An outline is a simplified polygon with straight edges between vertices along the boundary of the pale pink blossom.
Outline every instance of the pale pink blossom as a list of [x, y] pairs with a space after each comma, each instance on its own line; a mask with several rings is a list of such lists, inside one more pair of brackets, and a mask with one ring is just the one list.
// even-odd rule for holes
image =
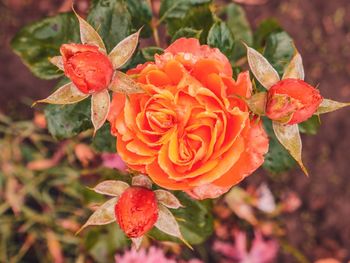
[[173, 259], [167, 258], [164, 254], [163, 250], [155, 247], [150, 247], [147, 252], [146, 249], [142, 248], [138, 250], [134, 249], [134, 248], [128, 251], [127, 251], [122, 255], [117, 254], [115, 257], [115, 263], [175, 263], [177, 262]]
[[113, 169], [117, 169], [123, 172], [125, 172], [127, 168], [126, 164], [124, 162], [118, 154], [114, 153], [107, 153], [107, 152], [101, 154], [102, 161], [102, 165], [105, 167]]
[[216, 241], [214, 244], [214, 250], [219, 253], [225, 256], [229, 260], [221, 262], [225, 262], [250, 263], [271, 263], [276, 258], [278, 250], [278, 245], [277, 241], [272, 239], [268, 240], [265, 240], [261, 233], [257, 231], [255, 233], [255, 237], [252, 243], [250, 250], [248, 250], [247, 243], [247, 237], [245, 232], [239, 231], [234, 231], [234, 244], [226, 242]]

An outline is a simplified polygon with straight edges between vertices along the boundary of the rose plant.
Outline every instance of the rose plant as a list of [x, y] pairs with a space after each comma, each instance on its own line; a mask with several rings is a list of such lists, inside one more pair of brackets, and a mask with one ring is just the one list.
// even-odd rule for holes
[[[304, 81], [304, 71], [301, 57], [288, 34], [270, 21], [263, 22], [254, 35], [242, 9], [238, 4], [230, 4], [220, 11], [214, 8], [211, 0], [188, 1], [178, 0], [162, 0], [158, 16], [152, 16], [152, 8], [144, 1], [95, 0], [92, 5], [86, 20], [75, 13], [61, 14], [27, 26], [16, 35], [12, 42], [13, 49], [37, 76], [48, 79], [55, 78], [64, 73], [69, 82], [60, 87], [47, 98], [36, 102], [52, 104], [45, 109], [49, 131], [56, 138], [70, 138], [93, 127], [93, 144], [110, 145], [115, 143], [117, 152], [128, 168], [124, 180], [106, 180], [92, 188], [95, 192], [113, 197], [96, 209], [81, 229], [91, 225], [103, 225], [116, 222], [138, 248], [144, 236], [148, 236], [163, 240], [180, 240], [189, 245], [203, 242], [212, 232], [211, 208], [213, 203], [209, 199], [218, 198], [262, 166], [273, 172], [279, 172], [292, 167], [294, 158], [307, 175], [301, 156], [302, 147], [299, 130], [310, 134], [318, 129], [318, 115], [350, 105], [323, 98], [317, 88]], [[139, 38], [149, 38], [152, 34], [157, 47], [147, 46], [152, 40], [142, 41], [139, 45]], [[160, 38], [159, 27], [165, 30], [169, 36]], [[247, 60], [251, 73], [243, 69]], [[52, 50], [45, 47], [48, 42], [52, 44]], [[260, 53], [249, 46], [265, 51]], [[59, 69], [54, 69], [48, 60]]]

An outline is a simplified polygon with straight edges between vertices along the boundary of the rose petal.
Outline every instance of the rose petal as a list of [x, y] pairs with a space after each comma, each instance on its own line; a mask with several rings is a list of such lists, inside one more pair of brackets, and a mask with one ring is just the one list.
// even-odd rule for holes
[[90, 94], [86, 94], [81, 92], [72, 82], [69, 83], [64, 85], [56, 90], [55, 92], [45, 99], [39, 100], [35, 102], [34, 102], [33, 106], [38, 103], [59, 104], [64, 104], [62, 105], [69, 104], [73, 104], [83, 100], [89, 96], [90, 96]]
[[258, 81], [267, 89], [268, 89], [280, 80], [279, 76], [277, 72], [267, 60], [267, 59], [260, 54], [260, 53], [253, 49], [247, 46], [246, 45], [247, 51], [247, 56], [249, 65], [252, 72]]
[[73, 10], [75, 14], [78, 19], [80, 27], [80, 36], [82, 44], [88, 44], [92, 45], [97, 46], [105, 53], [106, 53], [106, 49], [104, 44], [103, 41], [100, 36], [90, 24], [85, 20], [78, 15], [73, 8]]
[[297, 52], [296, 52], [291, 61], [285, 70], [283, 75], [282, 79], [286, 79], [288, 78], [299, 79], [304, 80], [305, 76], [302, 59], [301, 55]]
[[213, 199], [218, 197], [222, 195], [228, 191], [229, 189], [230, 191], [231, 186], [227, 187], [215, 186], [217, 185], [211, 184], [206, 184], [204, 185], [198, 186], [190, 190], [186, 190], [185, 192], [190, 196], [195, 199], [200, 200], [209, 199], [207, 198]]
[[114, 197], [103, 204], [92, 214], [84, 225], [78, 230], [76, 234], [80, 233], [82, 230], [88, 226], [93, 225], [103, 225], [111, 223], [115, 221], [115, 214], [114, 207], [118, 200], [118, 197]]
[[297, 124], [291, 125], [286, 125], [280, 124], [276, 122], [273, 122], [273, 129], [276, 136], [279, 141], [289, 152], [292, 156], [298, 163], [305, 174], [308, 176], [308, 173], [302, 161], [301, 153], [302, 151], [302, 144], [300, 136], [299, 129]]
[[135, 33], [127, 37], [117, 44], [112, 50], [109, 55], [108, 55], [112, 63], [114, 69], [117, 69], [123, 66], [132, 56], [137, 47], [139, 38], [139, 35], [142, 28]]
[[110, 106], [110, 96], [108, 90], [102, 90], [101, 92], [95, 93], [92, 94], [91, 105], [91, 118], [94, 128], [94, 134], [96, 133], [99, 128], [101, 128], [107, 118]]
[[323, 100], [319, 106], [319, 107], [315, 113], [315, 115], [327, 113], [335, 111], [344, 107], [350, 106], [350, 103], [346, 103], [334, 101], [329, 99], [323, 99]]

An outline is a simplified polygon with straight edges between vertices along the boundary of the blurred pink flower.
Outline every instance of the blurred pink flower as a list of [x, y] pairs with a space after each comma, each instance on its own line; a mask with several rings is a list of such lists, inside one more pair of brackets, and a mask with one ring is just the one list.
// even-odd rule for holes
[[102, 161], [102, 165], [105, 167], [113, 169], [117, 169], [124, 172], [126, 171], [127, 167], [126, 165], [119, 155], [115, 153], [107, 153], [107, 152], [101, 154]]
[[137, 250], [133, 248], [131, 250], [127, 251], [122, 255], [118, 255], [118, 253], [115, 257], [115, 263], [202, 263], [204, 262], [198, 259], [191, 259], [188, 261], [182, 260], [178, 261], [174, 259], [170, 258], [168, 258], [164, 255], [164, 251], [161, 249], [153, 246], [148, 249], [148, 251], [145, 250], [147, 249], [142, 248], [139, 250]]
[[116, 255], [115, 258], [115, 263], [176, 263], [175, 259], [170, 259], [165, 256], [163, 250], [155, 247], [150, 247], [148, 251], [147, 251], [143, 248], [139, 249], [138, 251], [133, 248], [131, 250], [127, 251], [122, 255]]
[[232, 244], [226, 242], [216, 241], [214, 244], [214, 250], [220, 253], [230, 259], [226, 262], [252, 263], [268, 263], [273, 262], [277, 254], [278, 250], [278, 244], [276, 240], [265, 240], [260, 232], [256, 231], [255, 233], [255, 237], [252, 243], [251, 249], [248, 252], [247, 243], [247, 237], [245, 232], [239, 231], [235, 231], [233, 232], [235, 242]]

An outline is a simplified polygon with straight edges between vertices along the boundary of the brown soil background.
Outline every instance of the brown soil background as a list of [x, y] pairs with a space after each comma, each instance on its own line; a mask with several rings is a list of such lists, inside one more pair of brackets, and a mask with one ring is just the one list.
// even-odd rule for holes
[[[350, 258], [350, 114], [350, 109], [346, 109], [322, 117], [322, 128], [316, 136], [304, 136], [304, 158], [310, 173], [310, 177], [306, 179], [298, 169], [288, 173], [282, 174], [278, 183], [272, 182], [274, 190], [283, 191], [291, 190], [295, 191], [302, 197], [303, 205], [298, 212], [284, 218], [289, 242], [300, 250], [312, 261], [320, 258], [331, 257], [337, 258], [343, 262], [347, 262]], [[326, 97], [341, 101], [350, 101], [350, 0], [270, 0], [264, 5], [245, 5], [251, 23], [255, 26], [263, 19], [271, 16], [276, 17], [283, 26], [295, 40], [296, 45], [303, 56], [306, 73], [306, 80], [314, 85], [318, 84], [322, 94]], [[9, 47], [9, 41], [18, 29], [29, 22], [51, 14], [55, 14], [62, 6], [63, 1], [55, 0], [0, 0], [0, 7], [1, 26], [0, 33], [0, 111], [19, 119], [30, 118], [33, 113], [29, 106], [31, 101], [47, 96], [55, 82], [40, 80], [34, 77], [22, 63], [18, 57], [12, 53]], [[87, 9], [87, 1], [76, 1], [81, 11]], [[266, 173], [256, 174], [262, 181], [267, 178]], [[282, 262], [296, 262], [287, 256]]]

